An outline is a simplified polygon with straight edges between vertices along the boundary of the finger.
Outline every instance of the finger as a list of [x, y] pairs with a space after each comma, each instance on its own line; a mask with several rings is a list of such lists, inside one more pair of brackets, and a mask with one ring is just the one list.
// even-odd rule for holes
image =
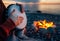
[[23, 20], [23, 17], [19, 16], [21, 17], [18, 17], [18, 19]]
[[17, 24], [18, 26], [20, 22], [18, 21], [20, 21], [17, 15], [16, 25]]
[[19, 18], [20, 21], [18, 22], [22, 23], [23, 19], [23, 17], [19, 17]]

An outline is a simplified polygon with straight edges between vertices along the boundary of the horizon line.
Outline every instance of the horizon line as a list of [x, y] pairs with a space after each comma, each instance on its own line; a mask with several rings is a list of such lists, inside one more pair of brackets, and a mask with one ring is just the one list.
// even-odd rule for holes
[[54, 2], [35, 2], [37, 3], [29, 2], [30, 3], [20, 2], [11, 1], [9, 2], [5, 1], [2, 3], [7, 4], [13, 4], [17, 3], [22, 4], [35, 4], [46, 5], [60, 5], [60, 3]]

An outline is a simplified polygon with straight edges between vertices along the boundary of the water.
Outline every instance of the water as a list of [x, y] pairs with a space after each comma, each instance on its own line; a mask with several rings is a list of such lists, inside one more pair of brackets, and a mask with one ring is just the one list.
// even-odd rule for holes
[[60, 14], [60, 5], [46, 5], [34, 4], [26, 4], [24, 5], [23, 5], [25, 9], [26, 10], [33, 11], [31, 12], [36, 11], [38, 10], [43, 12], [41, 13], [45, 13], [56, 14]]
[[47, 13], [56, 14], [60, 14], [60, 5], [40, 5], [40, 9], [43, 13]]

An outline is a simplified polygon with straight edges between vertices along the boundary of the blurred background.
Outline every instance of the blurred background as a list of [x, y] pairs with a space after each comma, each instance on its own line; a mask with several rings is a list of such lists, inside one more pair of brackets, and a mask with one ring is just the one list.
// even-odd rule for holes
[[46, 13], [50, 14], [48, 13], [53, 14], [60, 14], [60, 0], [3, 0], [3, 1], [7, 7], [9, 4], [20, 3], [18, 4], [23, 4], [24, 8], [26, 12], [29, 11], [30, 12], [41, 11], [42, 13]]

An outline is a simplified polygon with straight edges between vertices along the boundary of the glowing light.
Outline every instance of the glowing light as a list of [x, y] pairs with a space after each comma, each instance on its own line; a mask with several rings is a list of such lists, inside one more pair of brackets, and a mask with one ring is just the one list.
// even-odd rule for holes
[[46, 29], [50, 27], [55, 27], [54, 23], [52, 22], [48, 22], [45, 20], [42, 21], [42, 20], [38, 21], [34, 21], [34, 23], [33, 23], [36, 29], [37, 30], [41, 28], [45, 28]]

